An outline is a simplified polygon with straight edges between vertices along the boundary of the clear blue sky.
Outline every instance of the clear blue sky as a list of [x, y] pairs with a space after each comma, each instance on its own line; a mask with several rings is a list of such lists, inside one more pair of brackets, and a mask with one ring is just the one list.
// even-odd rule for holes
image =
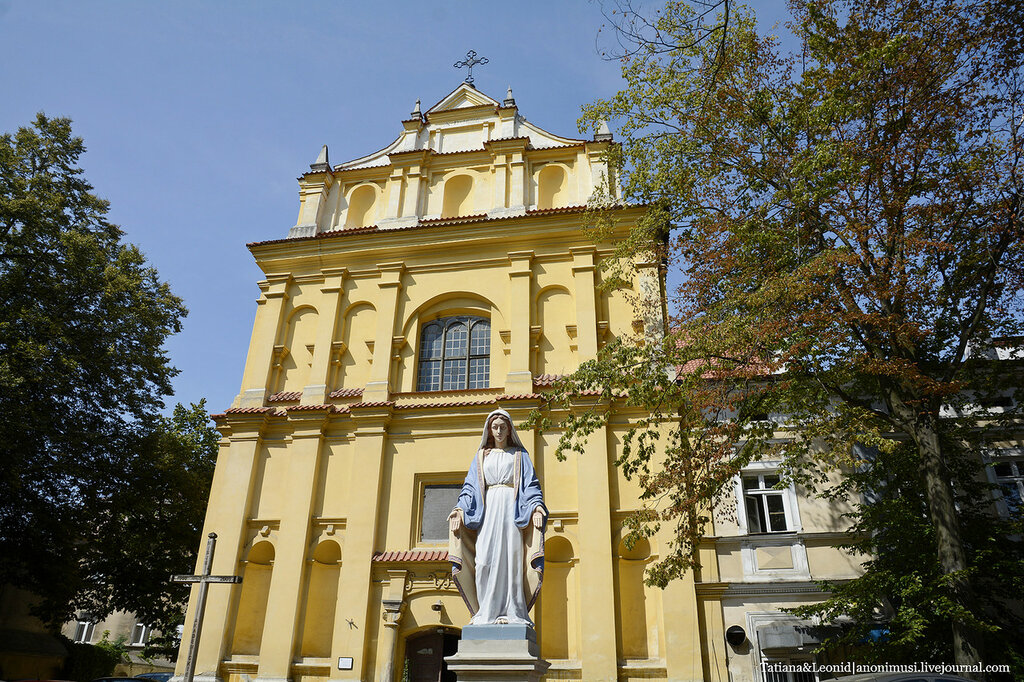
[[[297, 177], [313, 162], [322, 144], [328, 144], [333, 164], [377, 150], [396, 138], [417, 97], [427, 109], [461, 82], [466, 73], [451, 66], [473, 48], [490, 62], [473, 70], [477, 87], [498, 100], [510, 84], [522, 115], [553, 133], [574, 136], [581, 104], [613, 94], [620, 85], [618, 64], [601, 61], [594, 42], [603, 20], [598, 4], [581, 0], [520, 1], [509, 3], [471, 2], [466, 0], [304, 3], [262, 0], [148, 2], [140, 0], [0, 0], [0, 131], [11, 131], [30, 122], [37, 112], [70, 117], [89, 150], [80, 161], [97, 194], [111, 201], [111, 215], [191, 310], [182, 331], [167, 344], [173, 364], [180, 369], [169, 405], [207, 398], [211, 413], [227, 408], [239, 389], [261, 276], [244, 244], [285, 237], [298, 212]], [[774, 14], [784, 3], [764, 3]]]

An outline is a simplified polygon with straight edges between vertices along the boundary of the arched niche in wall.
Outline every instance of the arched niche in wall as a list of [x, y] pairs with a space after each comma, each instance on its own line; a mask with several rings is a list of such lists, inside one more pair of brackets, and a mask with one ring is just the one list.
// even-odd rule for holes
[[559, 286], [552, 286], [542, 289], [538, 295], [536, 304], [537, 318], [541, 328], [541, 337], [537, 350], [535, 365], [537, 374], [567, 374], [575, 370], [577, 365], [576, 352], [576, 311], [572, 296], [566, 288]]
[[575, 567], [575, 553], [571, 542], [563, 536], [554, 535], [545, 539], [545, 567], [544, 584], [538, 601], [536, 618], [539, 626], [538, 640], [541, 644], [541, 657], [548, 659], [569, 659], [578, 657], [577, 635], [580, 626], [576, 617], [578, 602], [578, 592]]
[[373, 355], [373, 343], [376, 331], [376, 311], [373, 305], [364, 301], [351, 304], [342, 315], [342, 331], [341, 338], [342, 344], [337, 361], [338, 372], [333, 384], [336, 388], [362, 388], [368, 379]]
[[241, 593], [238, 601], [231, 650], [232, 654], [255, 655], [259, 653], [264, 628], [275, 555], [274, 545], [269, 540], [262, 540], [255, 543], [247, 555], [242, 575]]
[[286, 351], [280, 359], [279, 376], [276, 391], [302, 391], [307, 382], [312, 361], [317, 327], [318, 312], [311, 306], [300, 306], [293, 311], [288, 320], [284, 343]]
[[349, 195], [345, 224], [345, 228], [354, 228], [367, 226], [375, 223], [376, 216], [375, 207], [378, 193], [375, 185], [363, 184], [354, 188]]
[[650, 542], [645, 538], [640, 538], [629, 548], [625, 539], [621, 540], [618, 546], [615, 568], [616, 578], [616, 612], [619, 616], [619, 659], [645, 659], [651, 657], [656, 651], [656, 642], [649, 641], [650, 632], [647, 626], [649, 615], [649, 608], [644, 579], [645, 568], [651, 555]]
[[335, 615], [341, 567], [341, 547], [335, 540], [326, 540], [317, 544], [313, 552], [305, 599], [305, 611], [300, 648], [300, 656], [305, 657], [325, 658], [330, 656], [335, 624]]
[[446, 180], [444, 184], [443, 197], [443, 204], [441, 217], [457, 217], [471, 214], [473, 205], [472, 199], [474, 180], [469, 174], [458, 174]]
[[538, 173], [537, 204], [537, 209], [547, 209], [568, 206], [570, 202], [568, 175], [564, 167], [558, 164], [548, 163]]

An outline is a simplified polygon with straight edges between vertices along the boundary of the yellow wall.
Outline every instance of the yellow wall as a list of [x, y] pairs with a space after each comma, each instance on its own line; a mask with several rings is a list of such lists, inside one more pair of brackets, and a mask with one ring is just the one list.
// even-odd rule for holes
[[[600, 265], [613, 246], [594, 243], [582, 229], [580, 208], [605, 173], [602, 153], [608, 143], [559, 138], [534, 127], [480, 93], [460, 87], [421, 121], [408, 121], [391, 151], [300, 178], [300, 212], [291, 238], [250, 246], [264, 274], [241, 389], [233, 407], [215, 418], [223, 437], [204, 531], [219, 534], [214, 573], [244, 575], [241, 586], [214, 585], [210, 593], [196, 671], [229, 680], [400, 679], [406, 640], [434, 628], [456, 633], [470, 619], [442, 557], [372, 559], [376, 553], [445, 549], [418, 541], [421, 487], [428, 483], [460, 483], [475, 449], [485, 415], [500, 405], [519, 423], [542, 402], [535, 393], [534, 377], [571, 372], [612, 339], [632, 333], [658, 334], [660, 322], [634, 314], [633, 300], [658, 293], [656, 266], [640, 270], [631, 288], [600, 292]], [[534, 614], [551, 679], [701, 679], [703, 667], [693, 581], [684, 581], [665, 593], [642, 585], [643, 569], [658, 557], [666, 537], [629, 549], [622, 544], [622, 519], [639, 506], [638, 489], [615, 469], [625, 423], [595, 433], [584, 455], [556, 461], [557, 431], [521, 433], [534, 459], [549, 509], [547, 577]], [[483, 389], [416, 393], [419, 339], [424, 323], [453, 313], [485, 317], [491, 323], [490, 384]], [[618, 214], [622, 235], [643, 209], [623, 208]], [[353, 670], [338, 670], [338, 657], [352, 657]], [[194, 602], [187, 615], [186, 631], [194, 619]], [[466, 222], [458, 216], [485, 214]], [[412, 147], [428, 139], [432, 148]]]

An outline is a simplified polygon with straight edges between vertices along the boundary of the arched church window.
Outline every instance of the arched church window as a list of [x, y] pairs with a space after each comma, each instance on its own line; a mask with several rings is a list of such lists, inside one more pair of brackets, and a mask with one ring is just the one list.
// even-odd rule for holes
[[488, 387], [489, 381], [490, 324], [486, 318], [458, 316], [439, 319], [426, 324], [421, 335], [417, 391], [451, 390]]

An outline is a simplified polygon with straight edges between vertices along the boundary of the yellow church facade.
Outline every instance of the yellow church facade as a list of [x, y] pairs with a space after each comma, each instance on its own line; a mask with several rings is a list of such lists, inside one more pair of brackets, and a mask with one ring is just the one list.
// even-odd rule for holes
[[[637, 301], [660, 311], [664, 285], [658, 263], [639, 263], [631, 287], [602, 291], [600, 265], [614, 247], [594, 241], [581, 227], [586, 203], [603, 181], [616, 191], [604, 159], [611, 135], [582, 140], [550, 134], [521, 117], [511, 92], [500, 102], [464, 83], [428, 110], [415, 109], [392, 144], [364, 157], [332, 166], [325, 149], [301, 179], [298, 223], [281, 239], [249, 245], [263, 276], [241, 389], [232, 407], [215, 417], [222, 439], [204, 532], [219, 535], [213, 573], [243, 576], [241, 585], [211, 585], [197, 655], [197, 678], [209, 681], [445, 680], [441, 658], [451, 654], [470, 615], [450, 578], [446, 521], [489, 412], [501, 406], [519, 423], [543, 403], [540, 394], [554, 376], [571, 372], [614, 338], [662, 334], [662, 318], [639, 316]], [[637, 488], [614, 467], [629, 416], [622, 416], [591, 438], [585, 455], [555, 459], [559, 431], [520, 431], [540, 478], [548, 510], [544, 585], [534, 612], [541, 655], [552, 664], [545, 679], [614, 680], [760, 679], [758, 633], [785, 631], [783, 608], [815, 597], [812, 579], [856, 574], [855, 565], [831, 548], [840, 532], [826, 509], [799, 520], [794, 496], [788, 532], [757, 538], [755, 530], [724, 517], [703, 551], [705, 571], [660, 589], [643, 586], [644, 569], [664, 551], [664, 536], [625, 548], [621, 521], [640, 505]], [[196, 613], [194, 589], [177, 670], [181, 674]], [[617, 208], [617, 229], [624, 235], [642, 208]], [[724, 631], [733, 624], [744, 625], [747, 645], [727, 645]], [[776, 494], [738, 486], [739, 502]], [[794, 588], [766, 590], [779, 581]]]

